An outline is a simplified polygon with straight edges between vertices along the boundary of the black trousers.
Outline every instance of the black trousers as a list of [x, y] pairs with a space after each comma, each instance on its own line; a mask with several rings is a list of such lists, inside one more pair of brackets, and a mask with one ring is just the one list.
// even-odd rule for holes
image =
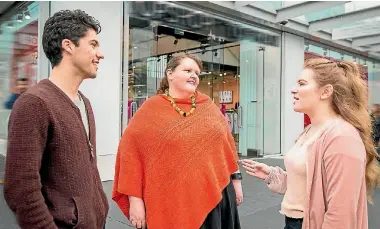
[[285, 225], [284, 229], [302, 229], [302, 227], [303, 219], [297, 219], [286, 217], [285, 218]]
[[231, 181], [226, 188], [222, 191], [222, 199], [220, 203], [209, 213], [205, 220], [200, 229], [241, 229], [236, 200], [236, 195], [232, 181]]

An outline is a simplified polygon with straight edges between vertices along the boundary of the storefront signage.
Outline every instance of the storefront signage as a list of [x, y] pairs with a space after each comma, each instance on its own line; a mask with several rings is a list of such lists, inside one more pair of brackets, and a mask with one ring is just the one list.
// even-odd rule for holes
[[26, 34], [19, 34], [18, 39], [18, 41], [20, 44], [33, 46], [37, 46], [38, 40], [37, 36]]
[[228, 103], [232, 103], [233, 101], [232, 95], [232, 91], [220, 91], [219, 94], [219, 103], [221, 104]]

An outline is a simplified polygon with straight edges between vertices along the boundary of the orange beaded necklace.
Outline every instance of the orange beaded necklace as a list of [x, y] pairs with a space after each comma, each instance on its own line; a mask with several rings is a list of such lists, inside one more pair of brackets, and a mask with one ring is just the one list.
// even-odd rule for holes
[[190, 111], [189, 112], [185, 112], [181, 110], [182, 109], [178, 107], [173, 98], [169, 95], [169, 91], [167, 90], [165, 90], [165, 94], [169, 99], [170, 102], [175, 110], [182, 116], [186, 117], [190, 115], [195, 111], [196, 107], [196, 99], [194, 93], [191, 97], [192, 107]]

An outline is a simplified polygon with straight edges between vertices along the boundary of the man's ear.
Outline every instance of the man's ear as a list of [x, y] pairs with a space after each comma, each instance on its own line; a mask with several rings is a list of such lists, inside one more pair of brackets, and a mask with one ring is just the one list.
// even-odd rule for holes
[[73, 47], [72, 49], [73, 44], [72, 41], [71, 41], [67, 39], [63, 39], [62, 42], [62, 48], [67, 52], [72, 53], [73, 51]]

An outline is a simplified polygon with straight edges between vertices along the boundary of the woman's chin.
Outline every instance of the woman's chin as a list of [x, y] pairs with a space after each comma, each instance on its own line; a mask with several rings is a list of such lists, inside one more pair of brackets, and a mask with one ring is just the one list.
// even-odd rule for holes
[[300, 107], [294, 106], [293, 105], [293, 109], [295, 112], [302, 113], [303, 113], [302, 110], [303, 109], [298, 108]]
[[187, 88], [186, 87], [186, 92], [190, 94], [194, 94], [196, 90], [196, 89], [195, 85], [194, 87], [190, 86]]

